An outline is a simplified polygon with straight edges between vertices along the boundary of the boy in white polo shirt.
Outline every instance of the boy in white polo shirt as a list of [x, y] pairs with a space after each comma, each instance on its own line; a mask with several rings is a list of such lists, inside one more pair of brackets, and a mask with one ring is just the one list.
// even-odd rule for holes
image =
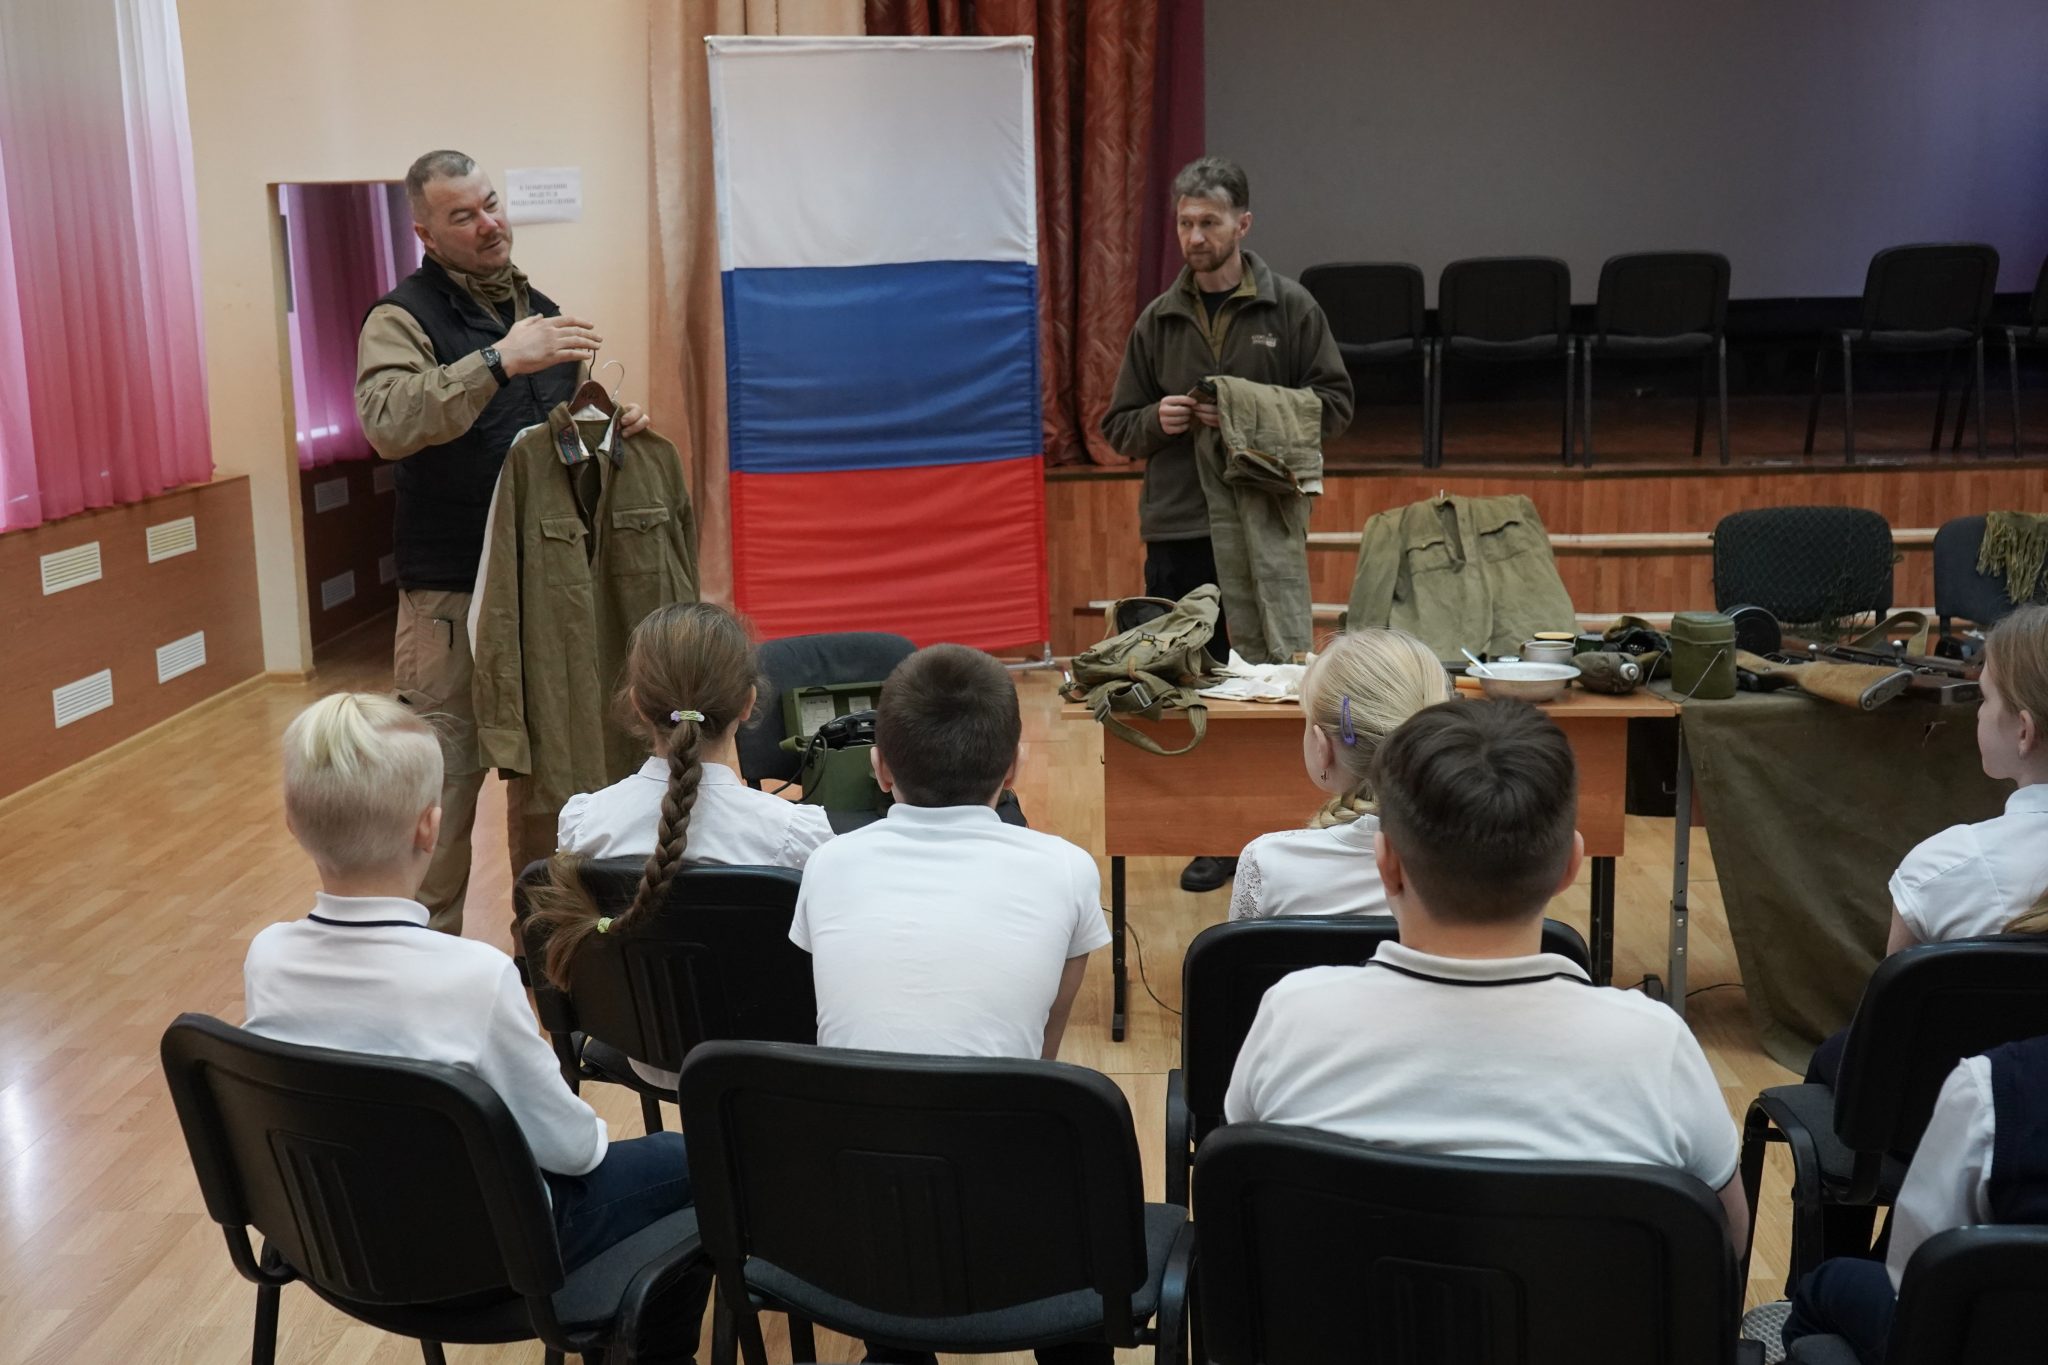
[[1016, 773], [1021, 722], [1015, 687], [1003, 665], [977, 649], [941, 644], [917, 652], [891, 671], [878, 702], [875, 761], [878, 780], [896, 798], [885, 819], [827, 842], [810, 855], [789, 937], [813, 956], [820, 1045], [925, 1054], [1054, 1058], [1089, 954], [1108, 942], [1097, 867], [1090, 854], [1057, 836], [1003, 823], [993, 807]]
[[1718, 1191], [1734, 1238], [1747, 1226], [1747, 1208], [1737, 1176], [1738, 1134], [1705, 1057], [1677, 1014], [1637, 993], [1596, 987], [1572, 961], [1539, 950], [1544, 909], [1577, 876], [1583, 847], [1575, 828], [1576, 771], [1569, 743], [1547, 716], [1520, 702], [1452, 701], [1420, 711], [1390, 736], [1375, 765], [1380, 814], [1376, 861], [1401, 936], [1360, 967], [1318, 967], [1289, 975], [1268, 991], [1235, 1066], [1225, 1105], [1228, 1120], [1294, 1123], [1411, 1151], [1465, 1156], [1642, 1163], [1684, 1170]]
[[[389, 696], [343, 693], [317, 700], [284, 733], [286, 824], [319, 868], [322, 889], [306, 917], [271, 925], [253, 938], [245, 962], [246, 1029], [257, 1035], [292, 1043], [447, 1064], [482, 1079], [505, 1101], [548, 1185], [563, 1262], [572, 1268], [692, 1202], [692, 1188], [681, 1134], [670, 1132], [610, 1143], [606, 1125], [567, 1085], [538, 1029], [511, 958], [490, 944], [430, 930], [428, 910], [415, 899], [440, 832], [441, 751], [425, 721]], [[709, 1276], [680, 1287], [642, 1321], [646, 1339], [635, 1360], [692, 1359]]]

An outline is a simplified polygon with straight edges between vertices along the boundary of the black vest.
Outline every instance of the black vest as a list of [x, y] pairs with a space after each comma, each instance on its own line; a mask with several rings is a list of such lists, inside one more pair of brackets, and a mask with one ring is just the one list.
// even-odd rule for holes
[[[464, 435], [444, 444], [423, 448], [395, 465], [394, 555], [397, 581], [401, 588], [473, 592], [491, 499], [506, 452], [521, 429], [543, 422], [554, 406], [572, 398], [579, 366], [567, 362], [536, 373], [516, 376], [500, 388]], [[448, 364], [503, 339], [509, 326], [457, 285], [439, 263], [430, 258], [378, 302], [404, 308], [422, 327], [440, 364]], [[549, 317], [561, 311], [551, 300], [529, 286], [530, 310]]]
[[1995, 1223], [2048, 1224], [2048, 1036], [2001, 1046], [1988, 1051], [1994, 1106], [1994, 1149], [1988, 1188], [1990, 1210]]

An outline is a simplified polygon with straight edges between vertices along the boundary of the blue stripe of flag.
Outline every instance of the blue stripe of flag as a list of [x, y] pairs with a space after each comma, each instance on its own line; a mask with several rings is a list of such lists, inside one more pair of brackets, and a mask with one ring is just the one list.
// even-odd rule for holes
[[992, 461], [1036, 455], [1042, 451], [1035, 265], [1024, 263], [942, 261], [838, 268], [746, 268], [723, 273], [730, 468], [743, 473], [820, 472]]

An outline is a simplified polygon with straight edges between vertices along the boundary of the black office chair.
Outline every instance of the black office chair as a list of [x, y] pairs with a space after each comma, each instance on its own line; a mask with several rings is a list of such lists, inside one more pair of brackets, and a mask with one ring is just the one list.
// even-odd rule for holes
[[[1855, 349], [1894, 353], [1940, 353], [1944, 359], [1930, 450], [1939, 450], [1945, 419], [1950, 370], [1956, 351], [1971, 347], [1975, 361], [1971, 385], [1958, 418], [1958, 437], [1972, 395], [1984, 394], [1984, 333], [1990, 317], [1999, 265], [1996, 248], [1983, 244], [1947, 243], [1898, 246], [1878, 252], [1868, 266], [1860, 326], [1843, 330], [1818, 345], [1804, 452], [1812, 453], [1830, 343], [1838, 340], [1842, 361], [1844, 462], [1855, 459], [1852, 368]], [[1979, 458], [1985, 455], [1983, 405], [1980, 400], [1976, 430]]]
[[1745, 603], [1763, 607], [1781, 622], [1803, 625], [1836, 624], [1868, 612], [1881, 618], [1891, 608], [1895, 554], [1889, 523], [1875, 511], [1844, 507], [1797, 506], [1752, 509], [1730, 514], [1718, 522], [1712, 536], [1712, 576], [1717, 611]]
[[912, 641], [900, 635], [878, 632], [817, 633], [762, 642], [758, 651], [762, 672], [754, 720], [740, 728], [738, 746], [743, 777], [757, 788], [770, 781], [793, 782], [802, 764], [799, 756], [783, 752], [779, 747], [787, 735], [781, 706], [786, 691], [800, 687], [883, 681], [894, 667], [916, 650]]
[[[501, 1098], [483, 1081], [454, 1067], [268, 1041], [206, 1016], [187, 1013], [170, 1025], [161, 1042], [162, 1063], [209, 1216], [223, 1228], [233, 1265], [258, 1288], [253, 1361], [273, 1362], [281, 1288], [298, 1280], [351, 1318], [420, 1341], [428, 1365], [442, 1362], [441, 1343], [481, 1344], [541, 1340], [551, 1365], [570, 1353], [598, 1361], [609, 1348], [642, 1340], [642, 1326], [690, 1319], [690, 1294], [699, 1315], [709, 1279], [692, 1209], [670, 1215], [569, 1272], [562, 1264], [546, 1187], [520, 1131]], [[266, 1239], [260, 1257], [251, 1251], [251, 1227]]]
[[[637, 1074], [628, 1058], [673, 1073], [693, 1048], [714, 1038], [814, 1043], [816, 1008], [810, 955], [788, 940], [801, 877], [793, 869], [699, 865], [678, 871], [657, 914], [630, 932], [587, 936], [577, 953], [570, 991], [559, 991], [541, 971], [546, 941], [525, 919], [527, 884], [546, 873], [546, 863], [535, 863], [523, 875], [514, 892], [536, 1010], [572, 1090], [589, 1080], [621, 1085], [639, 1095], [646, 1132], [663, 1131], [660, 1101], [676, 1099], [674, 1094]], [[585, 863], [582, 881], [605, 914], [623, 915], [638, 887], [644, 860], [620, 859]]]
[[2030, 350], [2048, 348], [2048, 258], [2044, 260], [2028, 305], [2025, 324], [2017, 326], [2004, 326], [1997, 329], [2003, 335], [2008, 349], [2012, 452], [2017, 458], [2022, 449], [2019, 386], [2019, 354], [2022, 349]]
[[1568, 265], [1561, 260], [1545, 257], [1488, 257], [1454, 261], [1445, 267], [1439, 279], [1437, 356], [1429, 419], [1433, 445], [1428, 465], [1440, 467], [1443, 461], [1442, 400], [1450, 357], [1493, 362], [1562, 359], [1563, 365], [1561, 452], [1564, 463], [1571, 464], [1575, 345], [1570, 330], [1571, 289]]
[[1612, 256], [1603, 265], [1598, 288], [1595, 331], [1579, 340], [1583, 393], [1580, 409], [1585, 466], [1593, 466], [1593, 363], [1596, 356], [1624, 359], [1665, 360], [1697, 357], [1700, 362], [1692, 453], [1695, 459], [1701, 455], [1710, 365], [1717, 379], [1720, 464], [1729, 464], [1726, 347], [1725, 328], [1731, 268], [1726, 257], [1714, 252], [1649, 252]]
[[1872, 1208], [1889, 1205], [1931, 1114], [1938, 1093], [1959, 1060], [2004, 1043], [2048, 1034], [2048, 939], [2019, 934], [1916, 946], [1885, 958], [1872, 975], [1849, 1029], [1835, 1085], [1807, 1084], [1766, 1088], [1750, 1106], [1744, 1124], [1741, 1171], [1753, 1221], [1767, 1143], [1785, 1142], [1793, 1158], [1791, 1288], [1826, 1256], [1823, 1207]]
[[[1288, 917], [1227, 922], [1206, 927], [1189, 944], [1183, 957], [1181, 1061], [1167, 1076], [1164, 1187], [1168, 1203], [1188, 1203], [1188, 1175], [1194, 1154], [1205, 1138], [1224, 1124], [1224, 1101], [1235, 1062], [1267, 990], [1284, 976], [1308, 967], [1355, 965], [1370, 959], [1381, 943], [1398, 941], [1397, 925], [1389, 915], [1330, 918]], [[1542, 951], [1563, 955], [1582, 967], [1590, 965], [1587, 944], [1569, 923], [1545, 919]]]
[[1422, 459], [1427, 464], [1432, 450], [1429, 397], [1434, 362], [1426, 330], [1423, 274], [1417, 266], [1406, 263], [1345, 262], [1312, 266], [1302, 272], [1300, 282], [1324, 312], [1348, 371], [1419, 360], [1422, 384]]
[[1206, 1359], [1220, 1365], [1570, 1365], [1595, 1360], [1645, 1365], [1719, 1365], [1762, 1360], [1761, 1346], [1736, 1340], [1743, 1290], [1719, 1200], [1701, 1181], [1680, 1172], [1650, 1166], [1492, 1160], [1408, 1154], [1307, 1129], [1267, 1124], [1229, 1126], [1203, 1145], [1193, 1176], [1201, 1229], [1197, 1314]]
[[[1886, 1354], [1887, 1365], [2037, 1365], [2043, 1355], [2042, 1323], [2048, 1320], [2048, 1226], [1975, 1226], [1947, 1230], [1930, 1238], [1916, 1250], [1903, 1275]], [[1787, 1358], [1793, 1365], [1861, 1365], [1858, 1356], [1842, 1337], [1807, 1337], [1794, 1344]]]
[[[1183, 1359], [1185, 1293], [1194, 1237], [1183, 1207], [1145, 1203], [1137, 1142], [1124, 1095], [1107, 1077], [1086, 1068], [1036, 1060], [941, 1058], [755, 1043], [711, 1043], [687, 1058], [679, 1087], [705, 1246], [717, 1269], [722, 1309], [734, 1320], [747, 1365], [766, 1365], [756, 1306], [791, 1314], [793, 1360], [817, 1360], [810, 1323], [905, 1350], [971, 1353], [1018, 1350], [1088, 1339], [1128, 1348], [1148, 1341], [1167, 1365]], [[717, 1365], [730, 1365], [731, 1349], [721, 1328]]]
[[[1960, 619], [1987, 629], [2017, 607], [2003, 578], [1980, 572], [1977, 566], [1987, 520], [1982, 514], [1952, 518], [1937, 529], [1933, 543], [1934, 598], [1939, 634], [1944, 640], [1951, 639], [1953, 622]], [[2035, 594], [2037, 599], [2048, 600], [2048, 584]]]

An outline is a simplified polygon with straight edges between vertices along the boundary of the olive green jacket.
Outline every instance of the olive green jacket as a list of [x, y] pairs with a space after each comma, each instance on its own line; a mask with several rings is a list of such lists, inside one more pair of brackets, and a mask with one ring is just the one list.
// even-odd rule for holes
[[615, 421], [571, 421], [566, 402], [553, 408], [546, 423], [523, 431], [509, 449], [495, 493], [470, 617], [478, 746], [483, 766], [530, 777], [528, 813], [552, 813], [572, 794], [597, 790], [634, 772], [645, 759], [644, 747], [611, 720], [629, 633], [650, 611], [674, 601], [697, 601], [696, 526], [676, 447], [654, 433], [618, 437]]
[[1314, 299], [1295, 281], [1272, 271], [1256, 254], [1245, 251], [1245, 274], [1237, 292], [1225, 300], [1212, 327], [1189, 268], [1184, 267], [1175, 284], [1143, 310], [1132, 329], [1101, 433], [1122, 454], [1147, 461], [1140, 507], [1140, 535], [1149, 542], [1208, 538], [1209, 513], [1194, 462], [1197, 425], [1182, 435], [1168, 437], [1159, 426], [1156, 402], [1168, 394], [1184, 394], [1205, 377], [1227, 375], [1285, 388], [1311, 388], [1321, 401], [1321, 436], [1326, 440], [1347, 428], [1354, 408], [1350, 380], [1324, 316]]
[[1513, 654], [1538, 631], [1576, 631], [1575, 611], [1556, 569], [1546, 530], [1531, 500], [1521, 494], [1482, 498], [1434, 498], [1377, 513], [1365, 525], [1346, 621], [1347, 628], [1394, 627], [1416, 636], [1447, 661], [1459, 660], [1461, 647], [1494, 656]]

